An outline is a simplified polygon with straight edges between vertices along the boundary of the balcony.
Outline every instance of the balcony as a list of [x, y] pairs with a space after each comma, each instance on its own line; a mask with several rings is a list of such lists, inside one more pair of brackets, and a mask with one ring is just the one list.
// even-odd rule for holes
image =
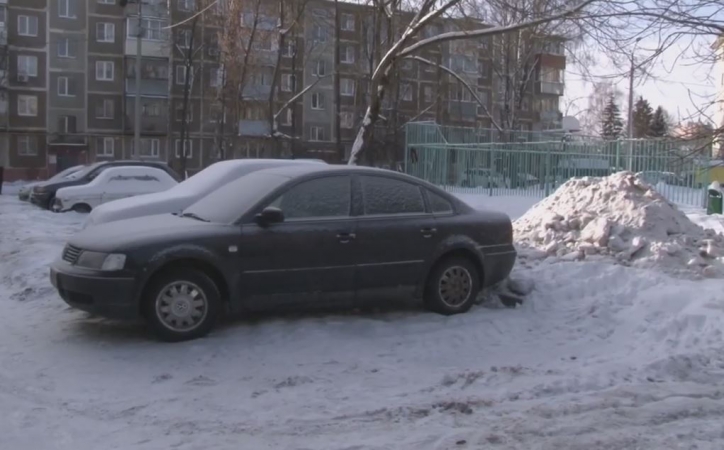
[[547, 94], [558, 95], [560, 96], [564, 94], [565, 84], [560, 82], [553, 82], [539, 81], [537, 84], [537, 89], [538, 93], [543, 94]]
[[[141, 96], [164, 97], [168, 97], [169, 93], [169, 84], [168, 80], [158, 79], [141, 79]], [[131, 77], [127, 77], [125, 81], [126, 81], [125, 91], [126, 95], [135, 96], [136, 92], [135, 78]]]
[[561, 120], [562, 114], [560, 111], [556, 110], [544, 110], [539, 113], [540, 115], [540, 121], [545, 122], [557, 122]]

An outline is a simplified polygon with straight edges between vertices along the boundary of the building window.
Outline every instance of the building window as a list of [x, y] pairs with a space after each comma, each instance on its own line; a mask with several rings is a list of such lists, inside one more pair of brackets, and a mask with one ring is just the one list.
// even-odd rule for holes
[[269, 86], [271, 85], [271, 81], [272, 75], [268, 72], [263, 70], [253, 75], [254, 83], [254, 84], [258, 86]]
[[28, 116], [33, 117], [37, 116], [37, 106], [38, 100], [37, 96], [31, 95], [18, 95], [18, 106], [17, 111], [19, 116]]
[[343, 14], [342, 15], [342, 24], [341, 29], [345, 31], [354, 31], [355, 29], [355, 16], [352, 14], [345, 13]]
[[17, 141], [18, 155], [25, 156], [36, 156], [38, 152], [37, 145], [37, 140], [36, 136], [27, 136], [18, 136]]
[[472, 74], [478, 73], [479, 68], [478, 67], [478, 63], [477, 59], [470, 58], [466, 57], [463, 57], [462, 62], [462, 68], [464, 72], [469, 73], [474, 73]]
[[192, 35], [192, 30], [180, 30], [178, 33], [177, 42], [179, 46], [184, 49], [187, 49], [191, 47]]
[[409, 83], [402, 83], [400, 84], [401, 96], [404, 101], [412, 101], [413, 98], [412, 87]]
[[320, 92], [317, 92], [312, 94], [311, 99], [311, 108], [317, 110], [324, 110], [324, 94]]
[[221, 68], [211, 69], [210, 76], [210, 87], [218, 88], [224, 85], [225, 72], [223, 67], [219, 67]]
[[117, 0], [97, 0], [97, 2], [101, 4], [105, 4], [114, 5], [116, 1]]
[[[167, 25], [166, 21], [158, 19], [152, 19], [142, 19], [142, 39], [147, 40], [161, 41], [166, 39], [166, 31], [164, 29]], [[127, 38], [136, 38], [138, 33], [138, 18], [130, 17], [127, 20]]]
[[290, 126], [292, 125], [293, 113], [292, 109], [288, 107], [285, 111], [283, 125]]
[[113, 119], [114, 115], [114, 101], [111, 99], [103, 99], [101, 103], [96, 104], [96, 118], [103, 119]]
[[311, 126], [310, 131], [310, 140], [313, 141], [324, 141], [325, 137], [324, 128], [320, 126]]
[[115, 155], [115, 139], [112, 137], [103, 137], [97, 139], [96, 156], [111, 157]]
[[343, 63], [350, 64], [354, 63], [355, 59], [355, 50], [354, 46], [350, 45], [345, 45], [343, 49], [340, 62]]
[[161, 105], [158, 103], [147, 103], [142, 105], [142, 110], [141, 112], [143, 117], [160, 117], [161, 113]]
[[17, 60], [17, 71], [19, 76], [32, 77], [36, 77], [38, 73], [38, 60], [36, 56], [22, 55], [18, 55]]
[[314, 71], [313, 75], [320, 76], [325, 76], [326, 74], [326, 61], [324, 60], [317, 60], [316, 65], [315, 63]]
[[[193, 152], [192, 148], [193, 146], [191, 140], [186, 139], [183, 146], [184, 152], [185, 157], [188, 158], [192, 157]], [[176, 158], [181, 158], [181, 140], [176, 138], [175, 143], [175, 154]]]
[[423, 91], [424, 97], [424, 101], [430, 104], [433, 100], [433, 90], [431, 86], [424, 86]]
[[[176, 85], [185, 85], [187, 81], [187, 67], [184, 65], [176, 65]], [[193, 85], [193, 70], [189, 81], [189, 85]]]
[[340, 125], [342, 128], [349, 129], [353, 128], [354, 124], [354, 113], [350, 112], [342, 112], [341, 115], [340, 121]]
[[219, 105], [211, 105], [209, 109], [209, 121], [212, 123], [226, 123], [226, 116], [225, 111], [222, 111], [222, 107]]
[[96, 80], [101, 81], [114, 81], [114, 61], [96, 61]]
[[61, 38], [57, 44], [57, 56], [63, 58], [73, 58], [75, 57], [72, 44], [70, 38]]
[[158, 158], [160, 155], [160, 139], [150, 139], [146, 138], [140, 140], [140, 152], [136, 153], [135, 148], [132, 148], [133, 155], [137, 157], [145, 158]]
[[110, 43], [115, 42], [115, 24], [111, 23], [96, 23], [96, 38], [97, 42]]
[[283, 54], [281, 54], [285, 57], [293, 57], [294, 55], [294, 45], [293, 41], [289, 40], [285, 41], [284, 45]]
[[73, 19], [76, 18], [75, 11], [75, 0], [58, 0], [58, 9], [59, 7], [58, 13], [59, 17], [64, 18], [69, 18]]
[[62, 77], [58, 77], [57, 84], [57, 92], [59, 96], [73, 96], [71, 88], [71, 84], [69, 78], [65, 76], [60, 76]]
[[293, 74], [282, 74], [281, 83], [281, 90], [285, 92], [293, 92], [295, 89], [295, 78]]
[[30, 36], [34, 37], [38, 36], [38, 19], [36, 16], [18, 15], [18, 34], [21, 36]]
[[341, 78], [340, 81], [340, 95], [345, 96], [355, 96], [355, 79]]
[[180, 103], [175, 106], [175, 120], [179, 122], [184, 121], [184, 108], [186, 111], [186, 123], [191, 123], [193, 120], [193, 108], [190, 102], [185, 109], [183, 104], [184, 103]]
[[177, 4], [180, 11], [193, 11], [195, 8], [195, 0], [178, 0]]
[[327, 41], [327, 34], [326, 30], [323, 26], [316, 24], [313, 27], [313, 41], [319, 43], [323, 43]]

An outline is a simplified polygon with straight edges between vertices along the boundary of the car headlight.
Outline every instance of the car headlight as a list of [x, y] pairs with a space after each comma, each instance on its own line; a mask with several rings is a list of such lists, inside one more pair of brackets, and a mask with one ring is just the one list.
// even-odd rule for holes
[[75, 264], [78, 266], [105, 271], [116, 271], [121, 270], [125, 267], [126, 255], [122, 254], [94, 252], [90, 251], [83, 251]]
[[34, 192], [38, 193], [42, 193], [46, 191], [46, 188], [42, 186], [35, 186], [33, 189]]

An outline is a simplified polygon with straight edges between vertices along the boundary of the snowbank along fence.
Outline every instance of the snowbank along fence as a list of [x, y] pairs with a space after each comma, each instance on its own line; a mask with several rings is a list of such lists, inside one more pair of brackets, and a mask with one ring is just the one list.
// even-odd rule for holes
[[417, 122], [406, 125], [405, 164], [403, 170], [407, 173], [438, 185], [451, 192], [494, 195], [545, 197], [570, 178], [586, 176], [605, 176], [625, 169], [637, 173], [671, 201], [681, 205], [702, 207], [706, 200], [706, 189], [709, 184], [711, 159], [694, 150], [686, 141], [655, 139], [620, 140], [612, 141], [554, 131], [501, 133], [496, 130], [445, 126], [424, 122]]

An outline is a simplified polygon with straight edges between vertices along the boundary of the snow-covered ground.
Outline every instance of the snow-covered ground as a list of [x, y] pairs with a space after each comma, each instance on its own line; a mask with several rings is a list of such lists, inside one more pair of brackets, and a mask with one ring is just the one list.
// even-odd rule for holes
[[[11, 196], [0, 196], [0, 418], [0, 449], [20, 449], [316, 449], [724, 449], [724, 300], [721, 280], [691, 281], [671, 278], [659, 273], [592, 262], [545, 264], [516, 272], [535, 281], [535, 290], [518, 310], [479, 306], [462, 316], [442, 317], [415, 309], [359, 314], [342, 313], [278, 315], [230, 320], [207, 338], [177, 345], [151, 341], [142, 325], [104, 321], [67, 308], [47, 281], [47, 264], [58, 255], [66, 238], [81, 226], [83, 216], [72, 213], [57, 215], [21, 203]], [[520, 216], [530, 205], [515, 199], [476, 197], [465, 200]]]

